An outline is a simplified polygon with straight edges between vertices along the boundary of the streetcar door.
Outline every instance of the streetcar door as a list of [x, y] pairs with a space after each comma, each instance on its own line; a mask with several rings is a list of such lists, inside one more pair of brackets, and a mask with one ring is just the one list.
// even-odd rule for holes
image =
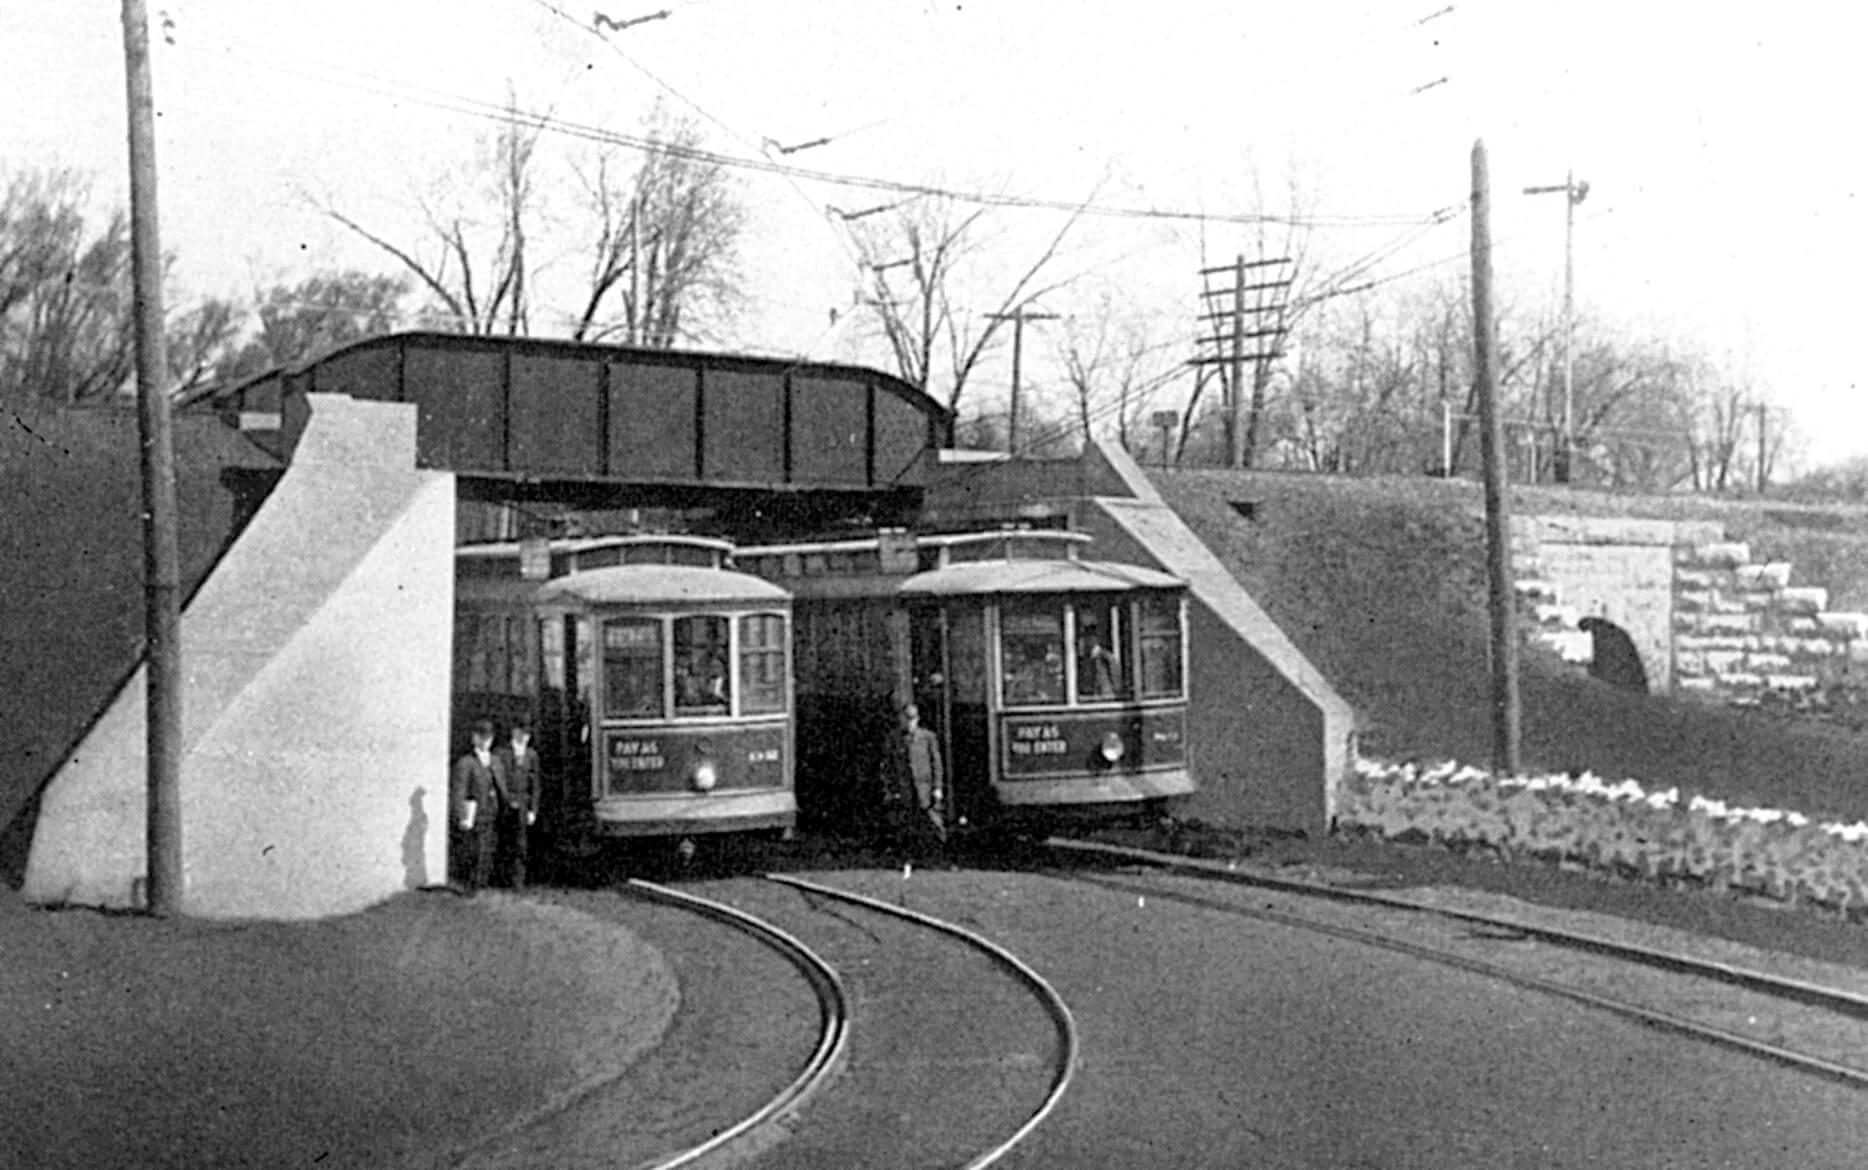
[[944, 759], [950, 758], [947, 731], [950, 721], [948, 708], [946, 646], [943, 614], [939, 608], [932, 606], [918, 606], [911, 609], [909, 625], [910, 647], [911, 701], [918, 707], [921, 724], [934, 733], [941, 743]]
[[[984, 638], [984, 607], [975, 601], [962, 600], [939, 606], [928, 606], [916, 624], [927, 626], [928, 633], [917, 639], [916, 700], [926, 722], [932, 710], [947, 767], [948, 819], [950, 825], [977, 825], [989, 819], [996, 803], [993, 793], [989, 736], [988, 687]], [[924, 643], [928, 650], [925, 658], [919, 653]]]

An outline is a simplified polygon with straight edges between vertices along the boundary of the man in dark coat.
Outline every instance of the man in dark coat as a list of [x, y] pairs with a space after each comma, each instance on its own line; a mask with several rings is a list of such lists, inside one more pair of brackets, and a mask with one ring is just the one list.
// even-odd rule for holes
[[469, 893], [476, 893], [486, 885], [491, 875], [495, 844], [495, 822], [500, 796], [502, 764], [493, 751], [494, 727], [489, 721], [481, 720], [472, 728], [472, 748], [456, 761], [451, 774], [450, 797], [452, 834], [450, 854], [455, 871], [466, 883]]
[[525, 888], [530, 829], [536, 821], [540, 790], [538, 752], [530, 746], [531, 733], [529, 725], [522, 721], [514, 723], [510, 730], [508, 743], [500, 747], [496, 755], [501, 800], [498, 820], [495, 826], [499, 849], [507, 858], [510, 883], [515, 890]]
[[918, 708], [912, 702], [901, 706], [898, 727], [890, 736], [881, 767], [885, 798], [893, 808], [906, 811], [902, 821], [909, 837], [938, 844], [946, 842], [946, 825], [944, 812], [945, 780], [944, 769], [937, 737], [919, 723]]

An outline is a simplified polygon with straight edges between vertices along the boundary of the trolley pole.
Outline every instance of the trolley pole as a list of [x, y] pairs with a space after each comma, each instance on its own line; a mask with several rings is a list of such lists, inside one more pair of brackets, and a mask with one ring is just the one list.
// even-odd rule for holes
[[1493, 306], [1488, 156], [1482, 138], [1472, 148], [1472, 258], [1475, 325], [1475, 380], [1480, 414], [1486, 518], [1494, 749], [1493, 770], [1502, 776], [1520, 772], [1520, 714], [1513, 584], [1509, 572], [1509, 499], [1504, 466], [1504, 433], [1496, 401], [1496, 329]]
[[181, 709], [177, 519], [161, 287], [162, 268], [158, 226], [153, 109], [145, 0], [122, 0], [122, 18], [126, 61], [131, 204], [133, 297], [143, 499], [147, 764], [146, 889], [148, 913], [161, 917], [179, 913], [184, 887], [179, 773]]

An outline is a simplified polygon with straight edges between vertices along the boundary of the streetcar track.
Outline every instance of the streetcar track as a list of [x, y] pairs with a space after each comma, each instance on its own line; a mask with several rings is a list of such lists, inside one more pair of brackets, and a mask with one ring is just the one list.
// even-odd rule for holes
[[783, 1119], [796, 1112], [825, 1085], [848, 1058], [850, 1007], [849, 995], [838, 972], [801, 941], [772, 924], [725, 903], [638, 879], [627, 879], [630, 890], [719, 920], [754, 935], [787, 957], [800, 970], [818, 998], [822, 1027], [818, 1044], [796, 1077], [761, 1108], [703, 1143], [651, 1163], [651, 1170], [674, 1170], [695, 1165], [743, 1140], [750, 1144], [772, 1134]]
[[[986, 1170], [1023, 1142], [1057, 1107], [1075, 1076], [1081, 1057], [1081, 1040], [1073, 1014], [1061, 996], [1051, 984], [1014, 954], [971, 929], [875, 898], [784, 874], [767, 874], [767, 880], [793, 888], [803, 894], [844, 901], [955, 937], [981, 952], [1032, 990], [1057, 1029], [1062, 1054], [1043, 1100], [1030, 1116], [1002, 1141], [965, 1163], [965, 1170]], [[944, 1067], [1022, 1067], [1043, 1062], [1027, 1052], [1019, 1052], [993, 1058], [946, 1063]], [[943, 1067], [942, 1061], [913, 1062], [917, 1067]]]
[[[1671, 974], [1691, 976], [1739, 988], [1752, 995], [1857, 1020], [1868, 1019], [1868, 1000], [1854, 993], [1746, 969], [1724, 963], [1477, 912], [1424, 905], [1404, 899], [1299, 880], [1222, 869], [1188, 859], [1113, 846], [1053, 839], [1048, 846], [1173, 872], [1196, 879], [1446, 919], [1469, 927], [1463, 937], [1478, 942], [1541, 942]], [[1070, 871], [1055, 876], [1142, 897], [1150, 896], [1390, 950], [1576, 1002], [1670, 1032], [1731, 1049], [1856, 1088], [1868, 1089], [1868, 1071], [1648, 1006], [1558, 983], [1497, 964], [1397, 938], [1377, 931], [1322, 921], [1273, 908], [1245, 906], [1158, 887], [1129, 884], [1109, 876]]]
[[1431, 906], [1392, 895], [1218, 867], [1195, 859], [1099, 843], [1053, 838], [1044, 843], [1054, 849], [1174, 871], [1209, 880], [1439, 917], [1486, 929], [1514, 932], [1571, 949], [1593, 952], [1647, 966], [1724, 983], [1858, 1019], [1868, 1020], [1868, 996], [1805, 981], [1743, 968], [1736, 965], [1479, 912]]

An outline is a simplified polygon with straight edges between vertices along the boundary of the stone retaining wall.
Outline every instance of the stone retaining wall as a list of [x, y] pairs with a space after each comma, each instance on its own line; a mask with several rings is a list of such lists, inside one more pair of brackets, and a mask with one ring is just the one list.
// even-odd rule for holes
[[1605, 619], [1626, 631], [1639, 653], [1651, 690], [1743, 704], [1757, 703], [1767, 695], [1806, 692], [1839, 679], [1868, 662], [1868, 614], [1829, 611], [1827, 589], [1793, 584], [1789, 562], [1755, 562], [1746, 543], [1728, 541], [1718, 524], [1529, 515], [1513, 518], [1513, 564], [1520, 601], [1533, 641], [1580, 665], [1592, 662], [1594, 639], [1578, 625], [1589, 616]]

